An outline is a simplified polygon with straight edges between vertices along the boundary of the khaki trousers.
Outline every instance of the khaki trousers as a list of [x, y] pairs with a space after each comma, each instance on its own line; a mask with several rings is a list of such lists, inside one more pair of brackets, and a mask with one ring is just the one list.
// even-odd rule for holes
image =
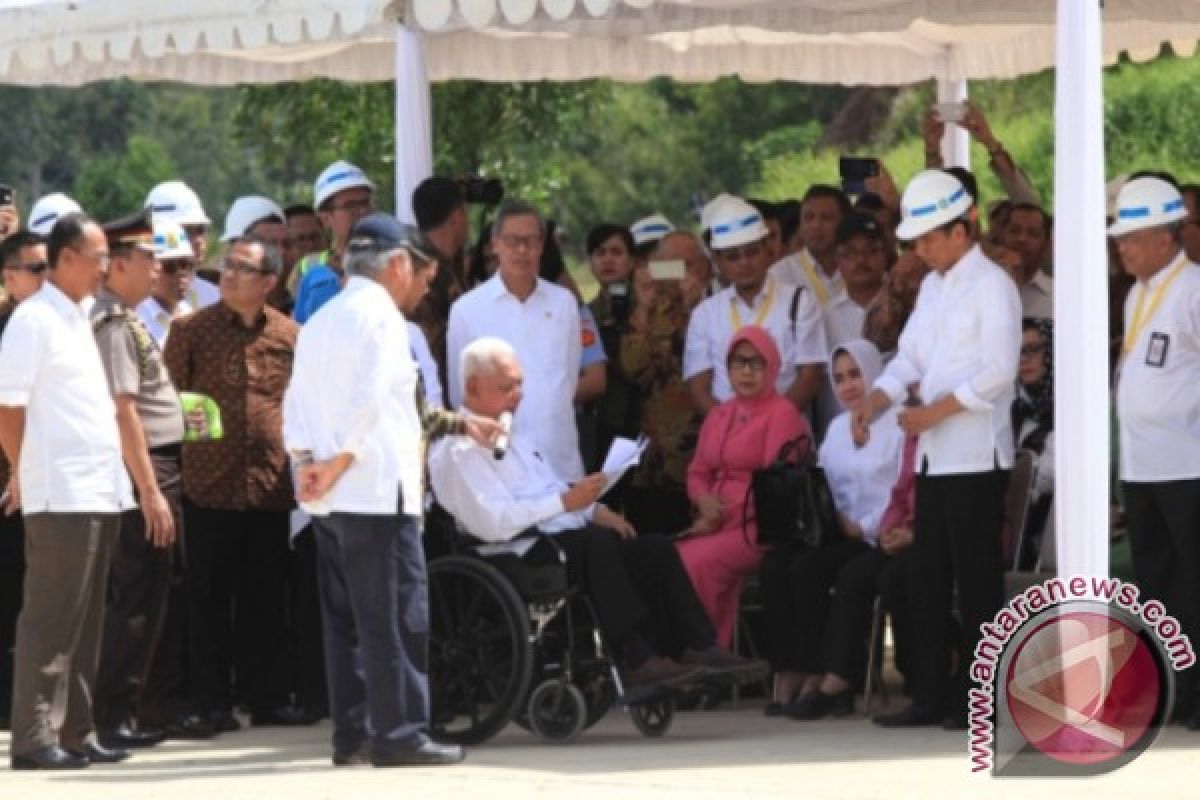
[[112, 551], [121, 526], [119, 513], [41, 513], [26, 515], [26, 572], [23, 606], [17, 621], [12, 720], [12, 755], [25, 755], [38, 748], [57, 745], [77, 752], [93, 733], [93, 696], [104, 615], [107, 580]]

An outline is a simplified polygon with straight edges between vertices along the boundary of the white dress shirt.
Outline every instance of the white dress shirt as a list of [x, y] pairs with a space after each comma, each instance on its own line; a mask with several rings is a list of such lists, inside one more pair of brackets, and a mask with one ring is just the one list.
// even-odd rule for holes
[[111, 395], [86, 309], [91, 303], [75, 303], [50, 281], [16, 308], [6, 329], [0, 349], [0, 405], [25, 408], [25, 426], [18, 468], [23, 513], [54, 512], [114, 513], [133, 507], [131, 485], [123, 462], [114, 401]]
[[524, 372], [524, 395], [515, 416], [515, 423], [529, 431], [538, 449], [560, 477], [573, 481], [584, 475], [575, 419], [574, 398], [581, 363], [582, 331], [577, 301], [571, 291], [539, 279], [531, 295], [522, 301], [510, 292], [498, 274], [460, 298], [451, 307], [447, 337], [447, 391], [453, 407], [462, 404], [462, 387], [459, 373], [461, 352], [474, 340], [487, 336], [499, 337], [513, 347]]
[[[1189, 262], [1168, 287], [1157, 309], [1140, 331], [1130, 352], [1121, 359], [1115, 402], [1119, 424], [1120, 476], [1122, 480], [1153, 482], [1200, 478], [1200, 267]], [[1125, 324], [1128, 332], [1139, 294], [1145, 292], [1144, 308], [1148, 308], [1156, 290], [1169, 278], [1170, 265], [1145, 282], [1139, 280], [1128, 293], [1125, 309]]]
[[919, 473], [927, 460], [929, 475], [983, 472], [1012, 466], [1014, 451], [1010, 412], [1014, 395], [1021, 337], [1021, 307], [1016, 286], [1007, 272], [986, 257], [977, 244], [944, 275], [932, 270], [922, 282], [914, 310], [900, 336], [897, 353], [875, 384], [897, 404], [904, 400], [907, 385], [919, 381], [921, 402], [929, 405], [951, 393], [965, 408], [920, 435], [915, 462]]
[[831, 300], [844, 290], [844, 281], [839, 269], [830, 276], [824, 268], [812, 255], [806, 247], [800, 251], [781, 258], [770, 269], [770, 275], [780, 282], [796, 286], [803, 286], [812, 291], [819, 305], [824, 306]]
[[899, 476], [905, 437], [897, 422], [895, 409], [890, 409], [872, 423], [868, 442], [862, 447], [855, 446], [851, 430], [851, 414], [843, 412], [832, 421], [818, 453], [819, 463], [824, 469], [838, 511], [862, 527], [864, 542], [872, 546], [878, 546], [880, 524], [890, 501], [891, 491]]
[[1053, 278], [1043, 271], [1039, 269], [1030, 281], [1021, 286], [1019, 291], [1024, 318], [1053, 319]]
[[301, 328], [297, 342], [291, 379], [284, 398], [284, 440], [288, 451], [311, 450], [316, 460], [325, 460], [345, 451], [355, 456], [351, 466], [323, 499], [301, 505], [309, 514], [320, 516], [335, 512], [384, 515], [396, 512], [398, 493], [403, 492], [404, 514], [418, 516], [422, 513], [420, 447], [422, 433], [415, 405], [417, 371], [409, 351], [406, 321], [385, 289], [370, 279], [352, 275], [344, 288]]
[[685, 381], [710, 369], [713, 373], [712, 394], [719, 403], [734, 396], [726, 365], [727, 351], [739, 319], [742, 325], [755, 324], [763, 310], [767, 309], [760, 325], [772, 335], [781, 357], [781, 367], [777, 382], [778, 392], [785, 392], [796, 380], [796, 367], [809, 364], [824, 364], [828, 357], [825, 329], [820, 310], [812, 292], [806, 289], [800, 292], [794, 323], [790, 311], [797, 287], [768, 277], [752, 304], [747, 304], [731, 285], [701, 303], [692, 314], [689, 322], [683, 364], [683, 376]]
[[444, 407], [444, 400], [442, 387], [438, 375], [438, 369], [423, 331], [420, 327], [408, 320], [407, 328], [411, 353], [422, 378], [426, 403], [432, 407]]
[[193, 276], [192, 282], [185, 299], [193, 310], [200, 310], [216, 303], [220, 300], [220, 291], [218, 285], [198, 276]]
[[562, 495], [568, 488], [538, 452], [530, 438], [514, 426], [508, 448], [503, 459], [496, 460], [491, 449], [482, 447], [465, 435], [445, 436], [431, 446], [429, 468], [431, 484], [440, 505], [458, 521], [471, 535], [488, 543], [478, 549], [485, 554], [508, 553], [524, 554], [534, 545], [534, 539], [525, 538], [513, 541], [514, 537], [532, 527], [549, 534], [586, 527], [594, 513], [595, 505], [570, 513], [563, 508]]
[[149, 297], [137, 306], [136, 311], [140, 320], [157, 343], [160, 349], [164, 349], [169, 332], [170, 323], [176, 319], [191, 313], [192, 308], [186, 300], [180, 300], [174, 312], [168, 311], [155, 297]]

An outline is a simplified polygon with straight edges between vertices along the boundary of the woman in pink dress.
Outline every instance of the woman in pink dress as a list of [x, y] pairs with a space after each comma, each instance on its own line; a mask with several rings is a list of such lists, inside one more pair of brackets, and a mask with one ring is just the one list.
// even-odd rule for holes
[[793, 404], [774, 389], [780, 368], [780, 354], [769, 332], [758, 326], [744, 326], [734, 335], [727, 352], [727, 365], [735, 396], [712, 410], [703, 421], [696, 452], [687, 472], [687, 492], [697, 511], [697, 519], [677, 544], [682, 560], [723, 647], [730, 647], [743, 580], [758, 569], [763, 552], [758, 546], [754, 508], [750, 508], [743, 525], [743, 511], [753, 471], [771, 464], [785, 443], [800, 436], [811, 436], [809, 425]]

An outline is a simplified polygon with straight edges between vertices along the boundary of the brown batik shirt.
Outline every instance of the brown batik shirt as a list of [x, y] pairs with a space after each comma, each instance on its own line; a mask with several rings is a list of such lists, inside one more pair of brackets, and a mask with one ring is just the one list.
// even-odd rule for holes
[[285, 511], [294, 507], [294, 493], [282, 433], [282, 400], [290, 378], [298, 328], [290, 318], [267, 306], [253, 326], [247, 327], [239, 314], [221, 302], [173, 322], [164, 357], [176, 389], [211, 396], [219, 406], [224, 434], [218, 441], [185, 442], [183, 456], [183, 487], [188, 499], [203, 507], [227, 510], [265, 510]]

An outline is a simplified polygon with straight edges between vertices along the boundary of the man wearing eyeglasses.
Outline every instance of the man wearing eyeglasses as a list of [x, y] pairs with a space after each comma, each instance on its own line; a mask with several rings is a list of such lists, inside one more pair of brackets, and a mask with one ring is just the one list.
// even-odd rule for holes
[[134, 505], [123, 460], [116, 411], [87, 313], [88, 302], [108, 267], [109, 255], [103, 230], [83, 214], [73, 213], [60, 217], [49, 234], [47, 282], [15, 310], [0, 345], [0, 442], [10, 463], [17, 465], [17, 477], [9, 480], [5, 513], [22, 512], [27, 532], [25, 602], [18, 618], [13, 696], [11, 762], [14, 769], [76, 769], [121, 757], [96, 742], [92, 704], [110, 558], [120, 526], [120, 513]]
[[233, 704], [229, 657], [232, 653], [239, 692], [250, 704], [252, 725], [293, 724], [300, 718], [288, 707], [281, 663], [284, 622], [284, 575], [293, 491], [282, 439], [282, 397], [290, 376], [297, 331], [295, 323], [266, 304], [281, 269], [280, 251], [253, 234], [234, 241], [221, 265], [221, 302], [174, 322], [164, 355], [176, 388], [210, 396], [220, 408], [224, 438], [184, 443], [183, 476], [192, 678], [195, 710], [219, 732], [239, 727], [231, 712]]
[[730, 285], [702, 302], [690, 316], [682, 370], [696, 408], [702, 414], [733, 396], [725, 356], [734, 333], [745, 325], [758, 325], [770, 332], [783, 358], [777, 388], [805, 411], [819, 388], [828, 351], [822, 313], [812, 290], [785, 283], [769, 275], [769, 255], [764, 243], [770, 233], [760, 213], [741, 198], [723, 194], [706, 209], [711, 245], [719, 270], [730, 280]]
[[[21, 606], [25, 566], [24, 547], [24, 526], [20, 514], [0, 514], [0, 728], [7, 728], [10, 713], [13, 670], [12, 653], [17, 615]], [[5, 239], [0, 248], [0, 266], [7, 298], [0, 307], [0, 338], [18, 304], [39, 290], [44, 280], [47, 265], [44, 238], [32, 231], [22, 230]], [[0, 486], [7, 486], [11, 474], [9, 463], [0, 450]]]

